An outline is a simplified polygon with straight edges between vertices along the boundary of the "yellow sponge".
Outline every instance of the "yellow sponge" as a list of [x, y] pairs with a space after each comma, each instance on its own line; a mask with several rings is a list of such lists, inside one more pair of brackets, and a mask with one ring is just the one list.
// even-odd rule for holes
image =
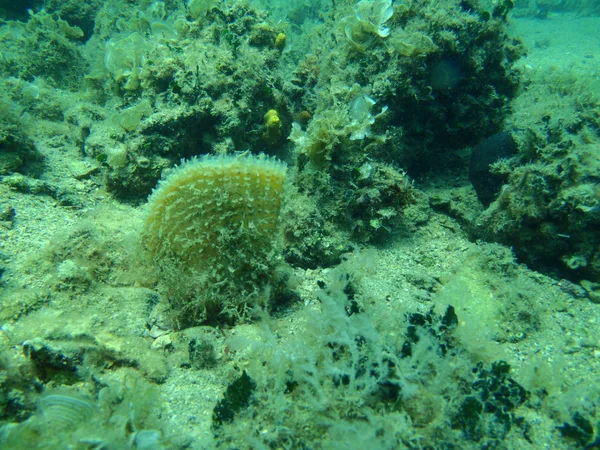
[[[271, 264], [281, 202], [286, 174], [286, 164], [266, 156], [241, 155], [237, 156], [205, 156], [184, 162], [163, 179], [149, 198], [145, 225], [144, 242], [158, 264], [163, 274], [168, 273], [172, 279], [169, 284], [175, 286], [183, 282], [182, 277], [187, 277], [186, 283], [197, 284], [193, 299], [181, 300], [185, 302], [191, 301], [205, 308], [205, 303], [212, 300], [221, 302], [229, 297], [234, 305], [243, 303], [242, 294], [251, 291], [253, 285], [266, 278], [265, 271]], [[212, 297], [206, 295], [207, 290], [213, 292]], [[202, 298], [198, 297], [200, 291], [204, 292]]]

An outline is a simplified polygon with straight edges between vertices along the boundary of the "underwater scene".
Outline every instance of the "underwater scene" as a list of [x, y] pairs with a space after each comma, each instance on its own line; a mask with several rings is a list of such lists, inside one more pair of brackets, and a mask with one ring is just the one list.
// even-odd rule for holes
[[600, 449], [600, 0], [0, 0], [0, 449], [139, 450], [327, 450]]

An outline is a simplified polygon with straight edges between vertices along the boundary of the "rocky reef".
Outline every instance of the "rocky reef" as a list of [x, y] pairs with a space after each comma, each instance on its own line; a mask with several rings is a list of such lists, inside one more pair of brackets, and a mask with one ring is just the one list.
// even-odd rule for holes
[[[598, 442], [600, 343], [596, 334], [600, 299], [599, 84], [594, 46], [598, 18], [579, 15], [596, 13], [593, 2], [452, 0], [306, 0], [295, 2], [268, 0], [109, 1], [32, 0], [0, 6], [0, 447], [99, 449], [402, 448], [593, 448]], [[584, 40], [574, 34], [594, 29]]]

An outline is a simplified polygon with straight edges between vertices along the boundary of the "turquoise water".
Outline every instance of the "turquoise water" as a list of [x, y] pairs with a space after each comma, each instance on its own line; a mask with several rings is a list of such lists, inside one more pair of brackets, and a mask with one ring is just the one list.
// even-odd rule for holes
[[346, 0], [288, 2], [232, 0], [61, 2], [0, 2], [0, 446], [7, 449], [543, 449], [596, 448], [600, 439], [600, 340], [600, 162], [600, 5], [598, 1]]

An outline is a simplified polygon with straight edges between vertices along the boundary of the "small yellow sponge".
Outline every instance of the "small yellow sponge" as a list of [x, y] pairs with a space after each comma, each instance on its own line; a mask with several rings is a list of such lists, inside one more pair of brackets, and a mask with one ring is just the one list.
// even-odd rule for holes
[[264, 155], [256, 156], [243, 156], [205, 156], [184, 162], [162, 180], [149, 199], [145, 238], [148, 249], [157, 257], [170, 256], [194, 265], [213, 262], [224, 252], [235, 252], [235, 249], [220, 248], [219, 242], [224, 235], [235, 236], [244, 236], [246, 241], [272, 240], [277, 224], [286, 171], [285, 164]]

